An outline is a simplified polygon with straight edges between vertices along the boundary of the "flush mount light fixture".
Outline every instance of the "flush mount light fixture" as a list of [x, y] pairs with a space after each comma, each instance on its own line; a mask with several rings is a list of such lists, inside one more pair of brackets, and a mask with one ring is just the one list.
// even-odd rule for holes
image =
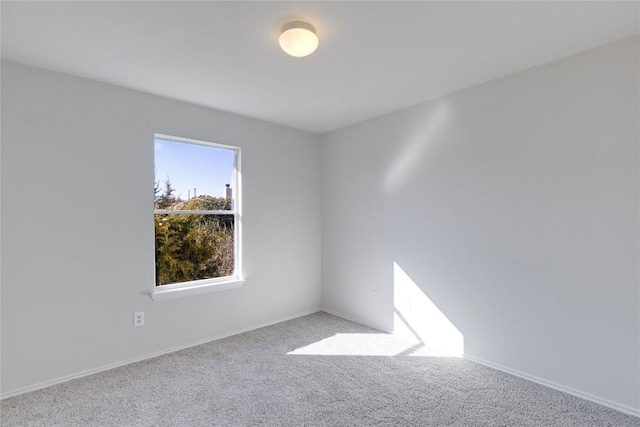
[[283, 26], [281, 35], [279, 41], [281, 48], [288, 54], [295, 57], [304, 57], [309, 55], [317, 49], [319, 41], [313, 26], [307, 23], [298, 21], [288, 23]]

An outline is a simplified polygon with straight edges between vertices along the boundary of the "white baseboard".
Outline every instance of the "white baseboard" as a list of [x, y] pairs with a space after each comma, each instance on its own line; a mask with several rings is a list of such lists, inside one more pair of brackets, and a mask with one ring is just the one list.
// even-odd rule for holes
[[155, 357], [203, 344], [264, 327], [290, 320], [300, 317], [319, 312], [321, 308], [317, 308], [282, 318], [268, 321], [245, 328], [220, 335], [210, 337], [178, 346], [113, 363], [71, 374], [17, 389], [0, 394], [0, 399], [5, 399], [14, 396], [44, 388], [65, 382], [105, 371]]
[[363, 325], [382, 332], [393, 334], [394, 331], [389, 329], [383, 328], [379, 326], [357, 318], [343, 314], [331, 309], [323, 308], [319, 311], [322, 311], [335, 316]]
[[463, 358], [497, 370], [537, 383], [559, 391], [567, 393], [602, 405], [633, 416], [640, 417], [640, 408], [635, 408], [612, 401], [569, 387], [532, 375], [494, 363], [469, 355], [465, 354]]
[[[317, 308], [285, 317], [272, 320], [220, 335], [209, 337], [205, 339], [151, 353], [121, 361], [42, 382], [0, 394], [0, 399], [4, 399], [21, 394], [48, 387], [72, 380], [148, 359], [210, 342], [293, 319], [321, 311], [386, 333], [393, 333], [393, 331], [348, 315], [326, 308]], [[464, 358], [488, 367], [573, 395], [608, 407], [633, 416], [640, 417], [640, 408], [635, 408], [612, 401], [541, 378], [469, 355], [465, 353]]]

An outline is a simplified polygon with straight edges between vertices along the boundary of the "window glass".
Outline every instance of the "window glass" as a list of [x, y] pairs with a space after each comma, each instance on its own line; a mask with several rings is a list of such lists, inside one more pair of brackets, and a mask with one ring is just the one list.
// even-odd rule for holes
[[235, 207], [237, 176], [237, 149], [179, 139], [175, 140], [156, 137], [154, 141], [155, 178], [154, 193], [154, 208], [156, 279], [156, 286], [176, 284], [186, 284], [190, 282], [234, 276], [237, 269], [237, 214]]

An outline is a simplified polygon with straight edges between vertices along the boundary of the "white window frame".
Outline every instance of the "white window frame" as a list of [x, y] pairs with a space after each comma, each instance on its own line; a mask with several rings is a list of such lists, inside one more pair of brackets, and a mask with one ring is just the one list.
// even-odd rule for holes
[[[153, 214], [167, 214], [184, 215], [195, 214], [218, 215], [234, 215], [234, 274], [230, 276], [196, 280], [192, 281], [156, 286], [155, 273], [155, 267], [153, 277], [153, 289], [150, 295], [153, 301], [157, 301], [237, 288], [241, 287], [245, 282], [242, 273], [242, 254], [241, 211], [242, 203], [241, 188], [241, 148], [239, 147], [204, 141], [160, 134], [154, 134], [154, 139], [160, 139], [225, 149], [229, 149], [235, 151], [234, 181], [231, 185], [234, 193], [232, 210], [216, 211], [206, 211], [194, 210], [186, 211], [158, 210], [154, 209]], [[155, 265], [155, 254], [154, 256], [154, 267]]]

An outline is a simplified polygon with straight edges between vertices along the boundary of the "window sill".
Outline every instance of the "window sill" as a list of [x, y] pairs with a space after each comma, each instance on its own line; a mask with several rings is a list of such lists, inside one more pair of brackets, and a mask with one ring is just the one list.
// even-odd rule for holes
[[155, 288], [150, 294], [152, 301], [160, 301], [170, 299], [180, 298], [188, 296], [232, 289], [239, 288], [245, 283], [245, 279], [231, 278], [227, 281], [219, 281], [194, 285], [186, 285], [174, 287], [171, 285], [167, 285]]

